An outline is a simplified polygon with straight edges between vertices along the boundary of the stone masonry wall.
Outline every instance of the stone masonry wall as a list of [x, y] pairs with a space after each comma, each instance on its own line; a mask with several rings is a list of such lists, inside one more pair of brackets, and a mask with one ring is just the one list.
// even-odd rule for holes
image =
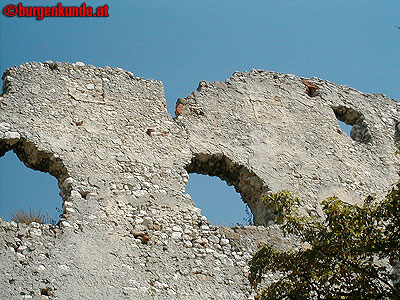
[[[79, 63], [73, 64], [49, 63], [29, 63], [9, 69], [3, 76], [3, 94], [0, 98], [0, 156], [12, 149], [28, 167], [50, 173], [57, 178], [64, 203], [64, 214], [57, 226], [33, 223], [28, 225], [2, 221], [0, 228], [0, 299], [252, 299], [246, 278], [248, 271], [247, 262], [260, 244], [269, 243], [286, 248], [293, 246], [293, 242], [282, 237], [273, 221], [274, 211], [264, 206], [260, 200], [265, 193], [286, 189], [295, 192], [306, 201], [302, 213], [322, 215], [319, 202], [329, 196], [336, 195], [350, 203], [359, 203], [370, 192], [382, 197], [399, 178], [399, 158], [395, 155], [400, 134], [399, 103], [380, 94], [368, 95], [345, 86], [339, 86], [317, 78], [308, 79], [259, 70], [234, 74], [224, 82], [201, 82], [197, 91], [177, 102], [176, 119], [167, 113], [162, 82], [135, 77], [123, 69], [97, 68]], [[255, 226], [234, 227], [212, 226], [185, 192], [188, 174], [193, 172], [217, 176], [236, 188], [255, 216]], [[337, 118], [353, 126], [351, 139], [339, 129]]]

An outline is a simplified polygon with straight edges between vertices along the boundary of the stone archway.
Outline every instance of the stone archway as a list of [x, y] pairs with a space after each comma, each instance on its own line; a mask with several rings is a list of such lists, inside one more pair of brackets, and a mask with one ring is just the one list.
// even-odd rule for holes
[[216, 176], [225, 181], [229, 185], [234, 186], [236, 191], [241, 195], [242, 199], [249, 207], [254, 217], [253, 221], [255, 225], [262, 225], [266, 226], [268, 222], [272, 217], [268, 215], [265, 204], [261, 200], [265, 192], [269, 190], [257, 175], [244, 166], [234, 162], [223, 154], [219, 153], [219, 154], [195, 154], [190, 164], [186, 167], [187, 173], [195, 173], [213, 176]]

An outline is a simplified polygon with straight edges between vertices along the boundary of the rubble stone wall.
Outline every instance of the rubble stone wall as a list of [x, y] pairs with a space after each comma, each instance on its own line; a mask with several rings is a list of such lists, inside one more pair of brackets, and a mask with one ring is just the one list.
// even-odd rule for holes
[[[316, 78], [307, 79], [261, 70], [236, 73], [224, 82], [201, 82], [197, 90], [185, 98], [178, 99], [175, 119], [167, 111], [162, 82], [135, 77], [132, 73], [118, 68], [99, 68], [81, 63], [49, 63], [29, 63], [9, 69], [3, 76], [3, 94], [0, 98], [0, 155], [13, 150], [28, 167], [49, 173], [58, 179], [64, 214], [57, 226], [33, 223], [28, 225], [2, 221], [0, 228], [0, 299], [252, 299], [247, 280], [249, 259], [260, 244], [267, 243], [286, 248], [292, 247], [293, 242], [281, 236], [274, 221], [274, 211], [264, 206], [260, 199], [266, 193], [286, 189], [297, 193], [305, 201], [302, 214], [321, 214], [320, 201], [333, 194], [351, 203], [358, 203], [371, 192], [382, 197], [399, 178], [399, 159], [395, 154], [398, 149], [400, 114], [399, 103], [380, 94], [367, 94]], [[211, 225], [185, 192], [188, 175], [192, 172], [217, 176], [234, 186], [253, 212], [255, 225], [231, 228]], [[350, 138], [340, 130], [337, 119], [353, 126]]]

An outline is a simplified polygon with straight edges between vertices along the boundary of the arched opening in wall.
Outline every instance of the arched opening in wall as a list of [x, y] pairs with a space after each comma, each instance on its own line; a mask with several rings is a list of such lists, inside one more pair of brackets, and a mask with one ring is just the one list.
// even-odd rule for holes
[[16, 139], [0, 139], [0, 217], [6, 221], [13, 221], [27, 223], [33, 222], [56, 225], [60, 218], [63, 202], [58, 184], [68, 177], [66, 169], [62, 164], [60, 160], [56, 158], [52, 154], [37, 150], [35, 146], [24, 139]]
[[363, 115], [359, 112], [350, 107], [340, 106], [334, 106], [332, 108], [337, 119], [339, 125], [342, 131], [349, 136], [355, 141], [363, 143], [367, 143], [371, 140], [371, 136], [369, 131], [368, 126]]
[[351, 129], [354, 127], [350, 125], [349, 125], [342, 121], [338, 119], [337, 120], [337, 121], [342, 132], [343, 132], [351, 138], [351, 133], [350, 135]]
[[[248, 206], [249, 210], [248, 215], [245, 211], [245, 218], [248, 216], [247, 220], [256, 225], [267, 225], [269, 219], [267, 215], [267, 210], [264, 203], [260, 200], [264, 196], [264, 192], [268, 190], [261, 179], [253, 172], [252, 172], [244, 166], [233, 162], [223, 154], [196, 154], [192, 159], [191, 163], [185, 168], [189, 174], [194, 173], [218, 177], [229, 185], [234, 187], [237, 193], [239, 193], [244, 204], [244, 208]], [[216, 206], [203, 194], [201, 197], [206, 201], [208, 206], [212, 209], [215, 207], [221, 207], [220, 205]], [[223, 208], [220, 210], [213, 213], [224, 215], [228, 213], [227, 209]], [[197, 187], [201, 192], [209, 189], [209, 185], [205, 185]], [[237, 222], [244, 225], [247, 222]], [[213, 201], [220, 201], [218, 198]], [[229, 198], [229, 196], [224, 196], [224, 198]]]
[[232, 186], [228, 186], [226, 182], [217, 177], [192, 173], [190, 175], [188, 183], [186, 187], [186, 192], [190, 194], [197, 207], [201, 208], [203, 215], [205, 215], [212, 225], [222, 225], [232, 227], [236, 225], [251, 225], [253, 222], [253, 216], [248, 206], [242, 201], [241, 196]]

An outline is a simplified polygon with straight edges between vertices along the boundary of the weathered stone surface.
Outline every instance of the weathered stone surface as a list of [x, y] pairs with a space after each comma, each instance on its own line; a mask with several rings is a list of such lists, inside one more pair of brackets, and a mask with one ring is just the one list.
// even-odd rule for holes
[[[248, 273], [247, 263], [258, 246], [268, 243], [285, 248], [293, 247], [293, 241], [283, 237], [273, 221], [274, 209], [266, 207], [259, 200], [266, 192], [290, 189], [306, 200], [302, 213], [316, 215], [321, 214], [320, 201], [329, 196], [336, 195], [349, 202], [356, 203], [372, 191], [381, 197], [398, 178], [400, 161], [395, 154], [399, 137], [399, 103], [382, 95], [369, 95], [316, 78], [304, 80], [296, 76], [258, 70], [234, 74], [224, 82], [201, 82], [197, 91], [177, 102], [177, 116], [174, 120], [165, 110], [165, 97], [161, 82], [137, 78], [122, 69], [98, 68], [81, 63], [69, 64], [48, 62], [26, 64], [8, 70], [4, 77], [0, 114], [0, 156], [12, 149], [27, 166], [50, 173], [58, 179], [61, 194], [64, 200], [64, 214], [58, 226], [31, 224], [26, 226], [0, 220], [0, 299], [48, 298], [63, 299], [252, 299], [246, 277]], [[218, 176], [234, 186], [252, 210], [257, 226], [228, 228], [211, 225], [185, 192], [189, 171]], [[353, 126], [352, 139], [340, 131], [336, 118]]]

